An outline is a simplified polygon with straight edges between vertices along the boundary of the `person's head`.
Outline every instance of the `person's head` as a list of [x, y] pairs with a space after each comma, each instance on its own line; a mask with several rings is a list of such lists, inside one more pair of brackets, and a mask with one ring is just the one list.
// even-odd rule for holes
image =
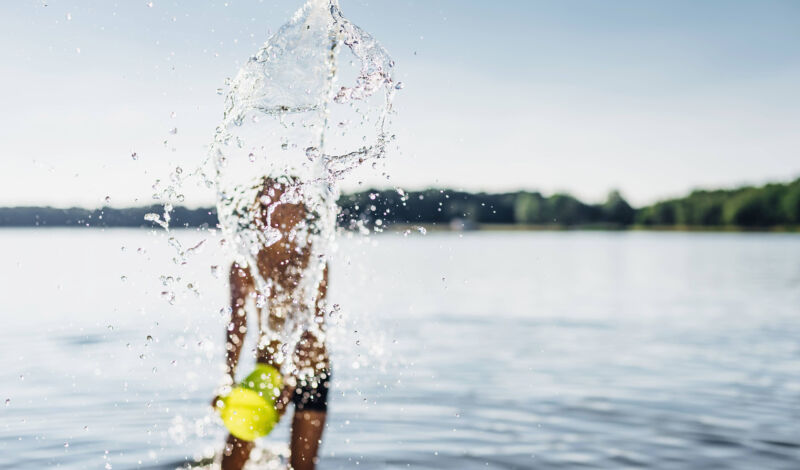
[[256, 197], [256, 203], [259, 207], [257, 223], [264, 227], [268, 225], [283, 232], [287, 232], [295, 227], [309, 215], [305, 205], [301, 202], [294, 202], [298, 197], [284, 197], [289, 191], [298, 191], [299, 180], [295, 177], [283, 175], [278, 177], [264, 177], [261, 188]]

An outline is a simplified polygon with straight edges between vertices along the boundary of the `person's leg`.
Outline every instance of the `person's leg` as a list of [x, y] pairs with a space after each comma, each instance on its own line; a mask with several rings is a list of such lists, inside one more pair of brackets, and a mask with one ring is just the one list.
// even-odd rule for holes
[[[247, 329], [247, 316], [246, 307], [248, 298], [254, 290], [252, 278], [249, 270], [235, 263], [231, 266], [230, 275], [231, 307], [231, 319], [226, 332], [227, 339], [226, 348], [226, 363], [232, 384], [233, 383]], [[240, 440], [232, 435], [228, 435], [223, 452], [221, 466], [222, 470], [241, 470], [245, 464], [253, 447], [253, 443]], [[219, 397], [215, 397], [213, 405], [216, 408]]]
[[301, 374], [292, 393], [292, 400], [295, 405], [295, 412], [292, 424], [292, 430], [290, 447], [291, 453], [290, 462], [294, 470], [314, 470], [318, 459], [318, 453], [325, 425], [328, 402], [328, 393], [330, 385], [330, 365], [325, 344], [314, 335], [307, 332], [303, 336], [296, 349], [294, 359], [296, 365]]
[[254, 446], [253, 442], [244, 441], [237, 438], [232, 435], [229, 435], [225, 446], [221, 463], [221, 470], [241, 470], [246, 463]]
[[326, 412], [322, 411], [306, 410], [296, 410], [292, 424], [291, 447], [291, 457], [290, 461], [292, 470], [314, 470], [318, 459], [318, 452], [324, 429], [326, 417]]

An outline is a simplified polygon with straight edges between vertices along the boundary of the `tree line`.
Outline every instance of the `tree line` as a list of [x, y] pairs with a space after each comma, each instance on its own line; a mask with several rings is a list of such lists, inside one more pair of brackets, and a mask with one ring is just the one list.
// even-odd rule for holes
[[[685, 197], [667, 200], [637, 209], [632, 207], [618, 191], [611, 191], [604, 202], [597, 204], [586, 203], [568, 194], [544, 195], [538, 192], [521, 191], [495, 194], [433, 189], [406, 192], [399, 189], [370, 190], [344, 195], [340, 199], [340, 225], [347, 227], [363, 224], [369, 226], [387, 226], [393, 224], [449, 224], [455, 221], [466, 226], [485, 224], [513, 224], [529, 226], [624, 228], [634, 226], [657, 227], [712, 227], [764, 228], [800, 225], [800, 179], [788, 183], [723, 190], [697, 190]], [[152, 227], [154, 223], [143, 220], [146, 213], [163, 213], [163, 206], [155, 206], [119, 209], [106, 207], [93, 210], [77, 208], [24, 207], [0, 208], [0, 227], [71, 227], [80, 226], [103, 227]], [[171, 213], [172, 227], [190, 227], [215, 226], [217, 222], [216, 210], [212, 208], [191, 209], [176, 206]]]
[[712, 191], [702, 190], [694, 191], [686, 197], [659, 202], [651, 206], [640, 209], [637, 213], [636, 221], [640, 224], [648, 226], [676, 226], [719, 227], [726, 226], [752, 228], [765, 228], [777, 226], [800, 225], [800, 179], [787, 184], [770, 184], [760, 187], [746, 187], [730, 190], [716, 190]]
[[[0, 208], [0, 227], [125, 227], [134, 228], [155, 226], [155, 223], [144, 221], [144, 216], [149, 213], [163, 214], [164, 208], [160, 204], [142, 207], [126, 208], [116, 208], [104, 207], [99, 209], [69, 208], [65, 209], [48, 207], [10, 207]], [[177, 227], [188, 227], [215, 226], [217, 222], [216, 210], [207, 208], [193, 209], [177, 206], [170, 214], [172, 220], [171, 225]]]
[[340, 201], [342, 221], [364, 220], [368, 222], [420, 224], [460, 222], [470, 224], [508, 224], [573, 226], [580, 225], [615, 226], [630, 226], [634, 221], [636, 212], [617, 191], [612, 191], [604, 204], [587, 204], [568, 194], [558, 194], [547, 197], [538, 192], [517, 192], [496, 194], [430, 189], [423, 191], [406, 193], [402, 191], [389, 190], [360, 192], [343, 197]]

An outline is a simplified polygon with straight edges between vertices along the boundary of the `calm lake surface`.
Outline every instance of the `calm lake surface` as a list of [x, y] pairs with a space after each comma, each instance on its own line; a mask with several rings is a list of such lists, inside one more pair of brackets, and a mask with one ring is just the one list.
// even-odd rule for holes
[[[800, 469], [800, 236], [775, 234], [577, 233], [486, 233], [373, 236], [370, 240], [344, 239], [331, 265], [331, 302], [341, 304], [342, 317], [330, 320], [335, 382], [320, 469], [424, 469], [649, 468], [660, 469]], [[2, 320], [0, 331], [0, 428], [0, 468], [57, 468], [170, 469], [213, 455], [221, 446], [224, 430], [207, 406], [222, 375], [226, 279], [214, 277], [212, 266], [227, 272], [218, 237], [200, 232], [177, 232], [185, 247], [205, 241], [185, 265], [177, 265], [163, 235], [144, 230], [0, 230]], [[277, 453], [285, 452], [288, 431], [286, 421], [261, 444]]]

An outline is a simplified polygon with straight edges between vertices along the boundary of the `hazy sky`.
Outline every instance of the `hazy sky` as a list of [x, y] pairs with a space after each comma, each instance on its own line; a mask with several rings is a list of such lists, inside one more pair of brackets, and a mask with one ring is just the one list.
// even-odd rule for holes
[[[495, 191], [529, 188], [550, 192], [565, 190], [590, 200], [601, 200], [610, 188], [619, 188], [636, 205], [692, 189], [790, 179], [800, 176], [800, 1], [600, 1], [340, 0], [345, 15], [380, 40], [396, 60], [405, 88], [397, 100], [396, 129], [401, 149], [389, 161], [390, 184], [377, 175], [365, 182], [414, 189], [432, 185]], [[154, 1], [137, 0], [111, 1], [12, 0], [0, 5], [0, 86], [3, 108], [0, 119], [0, 205], [35, 204], [99, 206], [107, 195], [115, 206], [149, 202], [150, 186], [176, 165], [190, 167], [199, 163], [221, 117], [223, 100], [215, 91], [301, 4], [300, 0]], [[211, 202], [211, 193], [191, 194], [193, 205]]]

